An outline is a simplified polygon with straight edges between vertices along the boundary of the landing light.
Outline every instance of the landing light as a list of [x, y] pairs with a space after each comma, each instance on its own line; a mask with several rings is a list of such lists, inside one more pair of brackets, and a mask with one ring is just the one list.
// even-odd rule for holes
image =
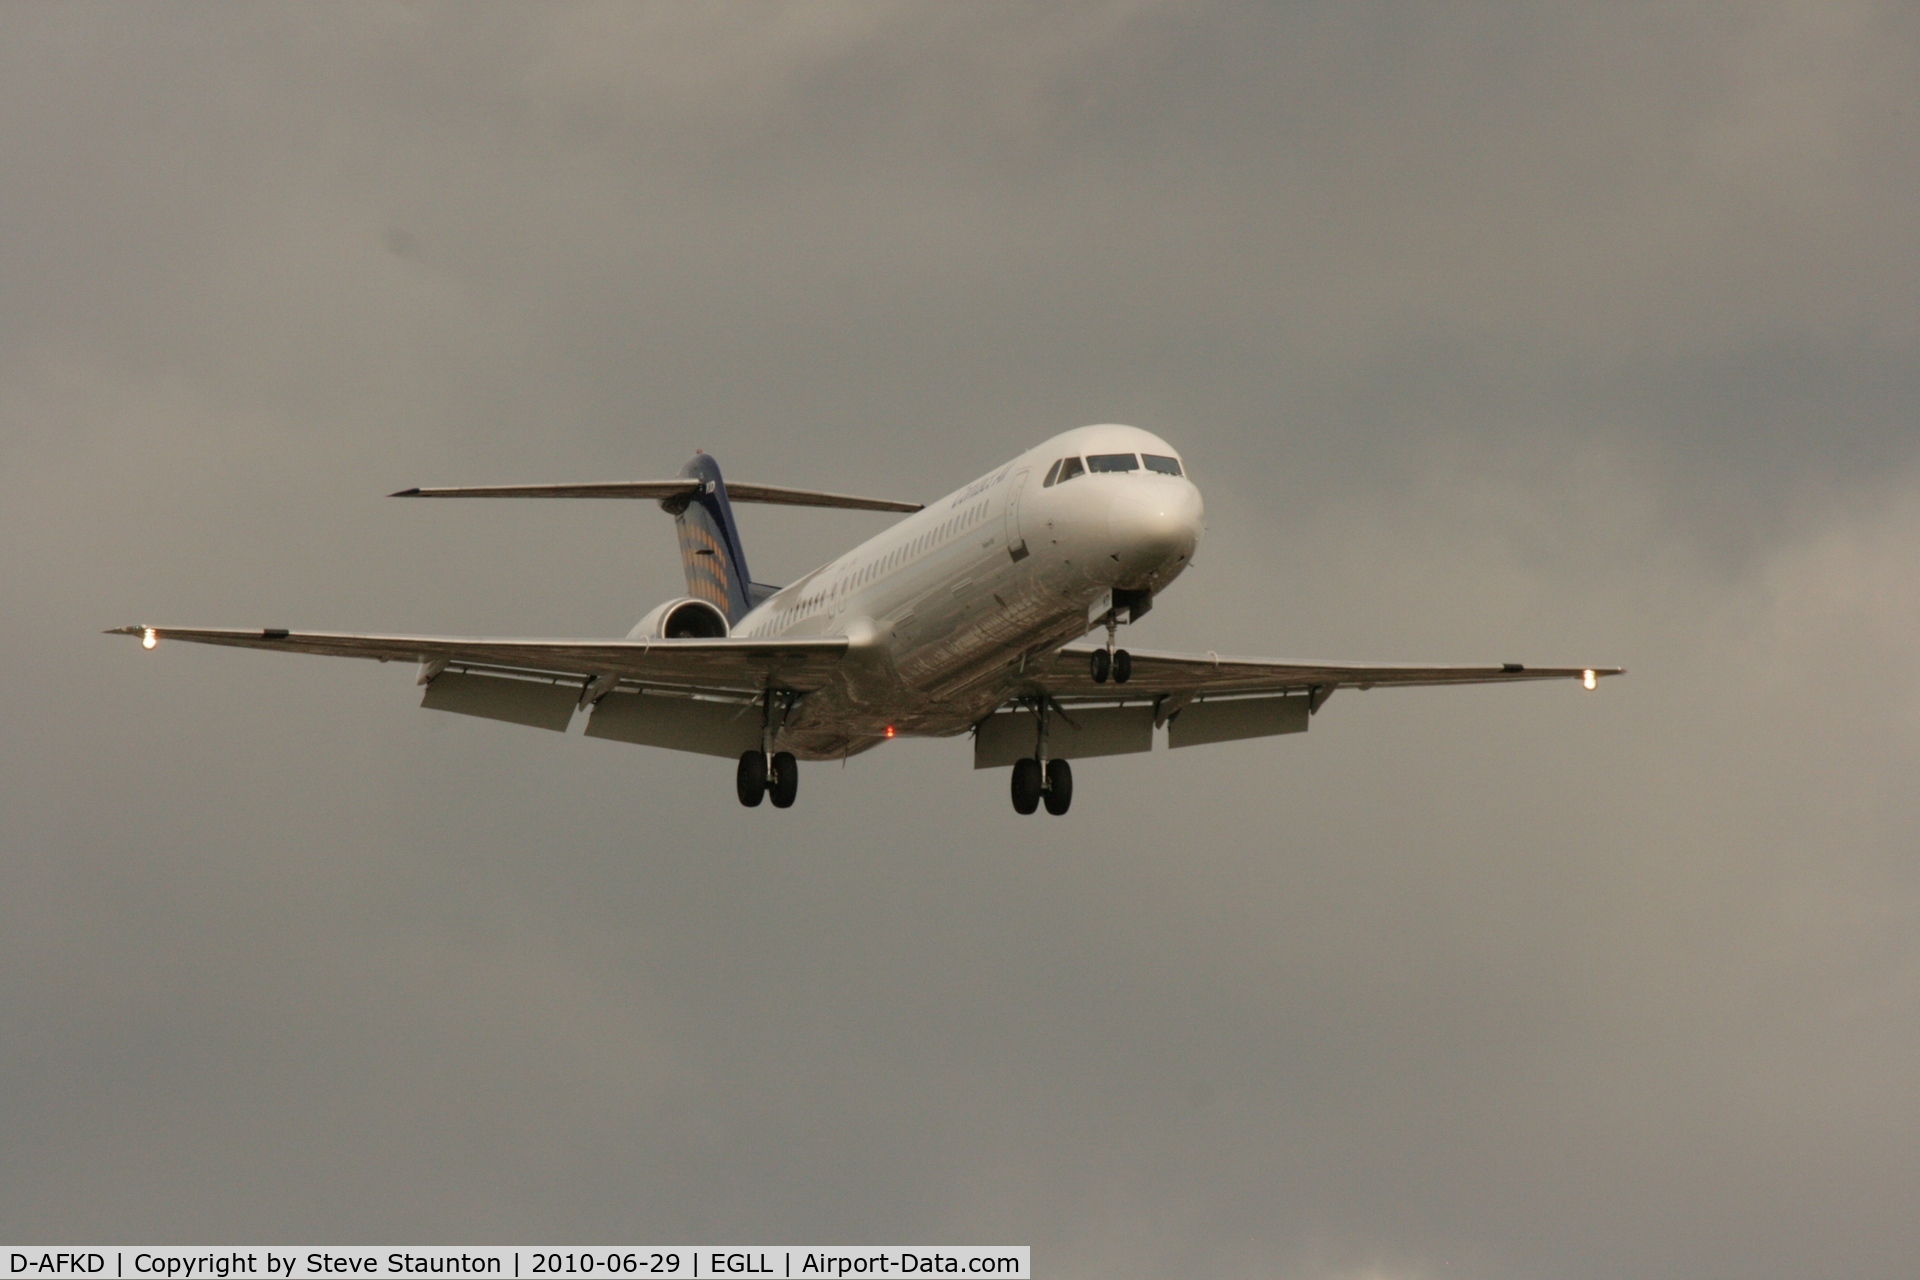
[[144, 648], [151, 650], [157, 646], [157, 635], [155, 629], [149, 627], [144, 629], [141, 642]]
[[1597, 676], [1594, 670], [1588, 669], [1583, 672], [1583, 684], [1586, 689], [1591, 690], [1597, 688]]
[[895, 727], [889, 724], [885, 729], [885, 737], [890, 739], [895, 736]]

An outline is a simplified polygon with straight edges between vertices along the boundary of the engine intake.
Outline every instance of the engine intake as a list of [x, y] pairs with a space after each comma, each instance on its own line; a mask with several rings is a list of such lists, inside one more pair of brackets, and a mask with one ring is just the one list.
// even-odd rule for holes
[[648, 613], [629, 633], [629, 639], [727, 638], [730, 634], [730, 626], [724, 613], [710, 602], [692, 597], [682, 597], [665, 602]]

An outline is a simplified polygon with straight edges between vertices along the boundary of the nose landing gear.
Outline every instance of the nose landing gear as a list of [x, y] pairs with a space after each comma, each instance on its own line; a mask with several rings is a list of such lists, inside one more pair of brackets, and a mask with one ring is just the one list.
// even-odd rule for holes
[[1131, 679], [1131, 655], [1125, 649], [1116, 649], [1117, 611], [1110, 611], [1106, 616], [1107, 642], [1105, 649], [1094, 651], [1091, 657], [1091, 678], [1097, 684], [1104, 684], [1111, 678], [1114, 683], [1126, 683]]

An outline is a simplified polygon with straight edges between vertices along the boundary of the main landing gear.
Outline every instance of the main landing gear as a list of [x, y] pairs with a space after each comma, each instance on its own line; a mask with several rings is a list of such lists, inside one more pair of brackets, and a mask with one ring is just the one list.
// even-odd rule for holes
[[757, 807], [764, 796], [771, 799], [774, 806], [783, 809], [791, 807], [796, 800], [798, 780], [797, 762], [791, 752], [781, 751], [770, 754], [757, 750], [749, 750], [740, 757], [736, 778], [737, 794], [741, 804], [747, 807]]
[[1016, 812], [1023, 815], [1033, 814], [1043, 801], [1049, 813], [1058, 816], [1067, 813], [1072, 800], [1073, 783], [1071, 765], [1063, 758], [1048, 759], [1048, 738], [1050, 700], [1043, 696], [1035, 701], [1037, 731], [1035, 755], [1020, 759], [1013, 767], [1011, 779], [1011, 799]]
[[796, 759], [791, 752], [773, 750], [777, 732], [791, 711], [798, 695], [769, 687], [762, 700], [762, 748], [744, 752], [740, 757], [736, 775], [737, 797], [744, 807], [758, 807], [763, 797], [771, 798], [774, 807], [785, 809], [793, 805], [797, 796], [798, 772]]
[[1073, 788], [1072, 770], [1068, 761], [1058, 758], [1048, 761], [1044, 769], [1037, 758], [1027, 756], [1013, 766], [1011, 789], [1013, 808], [1022, 815], [1033, 814], [1043, 803], [1051, 815], [1064, 815], [1070, 807]]

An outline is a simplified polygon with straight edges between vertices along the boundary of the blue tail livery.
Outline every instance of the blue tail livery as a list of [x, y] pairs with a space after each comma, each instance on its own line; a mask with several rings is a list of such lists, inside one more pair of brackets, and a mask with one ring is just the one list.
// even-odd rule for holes
[[699, 482], [697, 490], [661, 501], [662, 508], [673, 514], [688, 594], [722, 609], [730, 626], [738, 623], [756, 603], [752, 582], [720, 467], [712, 456], [699, 451], [682, 468], [679, 475]]

